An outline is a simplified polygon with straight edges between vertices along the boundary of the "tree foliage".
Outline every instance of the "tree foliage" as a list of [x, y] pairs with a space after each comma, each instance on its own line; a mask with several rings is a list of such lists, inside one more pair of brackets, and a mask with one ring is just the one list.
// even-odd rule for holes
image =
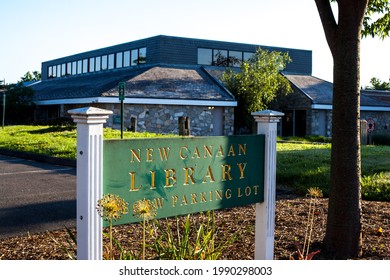
[[[21, 82], [17, 84], [7, 85], [6, 93], [5, 116], [5, 123], [9, 125], [12, 124], [29, 124], [33, 123], [34, 109], [34, 104], [32, 103], [33, 93], [32, 89], [28, 87], [23, 86]], [[3, 98], [1, 101], [1, 106], [0, 110], [3, 111]]]
[[227, 69], [223, 74], [222, 79], [226, 86], [236, 97], [238, 104], [235, 115], [236, 125], [236, 133], [238, 128], [242, 129], [245, 127], [250, 129], [252, 121], [251, 113], [268, 108], [269, 104], [280, 95], [286, 95], [292, 91], [291, 87], [287, 79], [279, 73], [281, 72], [291, 60], [288, 54], [274, 51], [269, 51], [259, 48], [251, 59], [241, 63], [240, 71], [235, 71], [231, 69]]
[[363, 24], [362, 36], [365, 37], [369, 36], [374, 37], [378, 37], [384, 39], [390, 35], [390, 6], [388, 0], [370, 0], [364, 17]]
[[375, 77], [374, 77], [370, 79], [371, 86], [368, 86], [364, 89], [371, 90], [386, 90], [390, 91], [390, 79], [389, 77], [389, 82], [382, 81], [379, 79]]
[[[1, 98], [0, 102], [1, 106], [0, 108], [1, 114], [3, 114], [4, 106], [5, 108], [5, 123], [9, 125], [14, 124], [29, 124], [33, 123], [34, 119], [34, 109], [35, 107], [32, 101], [33, 97], [33, 90], [29, 87], [24, 86], [24, 83], [29, 82], [37, 81], [41, 79], [41, 75], [38, 71], [28, 72], [15, 84], [0, 85], [0, 88], [5, 92], [6, 98]], [[5, 101], [5, 106], [4, 105], [4, 99]]]
[[21, 78], [19, 82], [22, 82], [37, 81], [41, 79], [41, 75], [40, 72], [36, 71], [31, 72], [29, 71], [22, 77]]

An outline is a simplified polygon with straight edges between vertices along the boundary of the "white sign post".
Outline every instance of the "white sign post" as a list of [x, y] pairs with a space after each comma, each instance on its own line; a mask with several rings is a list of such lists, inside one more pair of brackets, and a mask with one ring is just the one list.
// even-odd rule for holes
[[277, 124], [284, 113], [268, 110], [251, 113], [257, 123], [257, 134], [261, 134], [265, 135], [264, 184], [264, 203], [256, 203], [255, 241], [255, 260], [272, 260], [274, 257], [274, 239], [275, 217], [276, 184], [276, 148]]
[[97, 202], [102, 196], [102, 185], [103, 163], [102, 159], [103, 149], [103, 126], [112, 111], [91, 107], [68, 110], [68, 112], [77, 124], [77, 220], [77, 260], [102, 260], [102, 219], [98, 214], [96, 208]]

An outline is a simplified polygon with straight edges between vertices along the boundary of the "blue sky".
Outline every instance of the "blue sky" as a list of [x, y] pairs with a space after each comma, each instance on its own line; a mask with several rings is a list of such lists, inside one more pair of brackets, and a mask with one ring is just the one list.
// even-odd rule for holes
[[[0, 6], [0, 28], [1, 32], [0, 55], [0, 80], [5, 79], [6, 83], [15, 82], [28, 71], [41, 70], [41, 62], [82, 52], [158, 35], [165, 35], [246, 43], [311, 50], [313, 51], [313, 75], [332, 82], [332, 58], [323, 31], [314, 0], [281, 0], [277, 1], [265, 0], [111, 0], [15, 0], [10, 1], [2, 0]], [[362, 39], [361, 54], [361, 84], [366, 87], [372, 77], [377, 77], [387, 82], [390, 76], [390, 40], [370, 39]]]

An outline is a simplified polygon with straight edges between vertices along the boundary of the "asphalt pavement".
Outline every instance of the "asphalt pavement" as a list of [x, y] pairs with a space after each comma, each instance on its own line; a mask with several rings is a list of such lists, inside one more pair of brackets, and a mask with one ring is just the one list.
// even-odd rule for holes
[[29, 233], [42, 232], [47, 230], [64, 229], [65, 227], [74, 227], [76, 224], [76, 168], [14, 157], [0, 155], [0, 239], [18, 235], [25, 235]]

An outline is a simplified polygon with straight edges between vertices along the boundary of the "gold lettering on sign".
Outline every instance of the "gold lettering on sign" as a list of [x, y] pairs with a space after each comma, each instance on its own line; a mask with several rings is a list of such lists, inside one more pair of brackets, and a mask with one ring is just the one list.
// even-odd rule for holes
[[204, 148], [204, 158], [207, 158], [207, 154], [209, 157], [213, 157], [212, 156], [213, 145], [209, 145], [211, 146], [209, 147], [205, 145]]
[[257, 195], [258, 193], [258, 191], [259, 185], [254, 185], [256, 186], [253, 186], [254, 191], [254, 195]]
[[226, 156], [235, 156], [234, 146], [232, 144], [229, 149], [228, 155]]
[[231, 193], [231, 189], [227, 189], [225, 192], [225, 197], [226, 199], [230, 199], [232, 195]]
[[[224, 164], [223, 166], [222, 164], [222, 181], [226, 181], [228, 179], [228, 180], [232, 180], [232, 178], [230, 174], [231, 168], [232, 167], [228, 164]], [[227, 176], [227, 179], [226, 178]]]
[[238, 154], [240, 155], [244, 154], [242, 155], [246, 155], [246, 144], [242, 145], [243, 144], [239, 144], [239, 150]]
[[220, 145], [216, 154], [216, 157], [223, 157], [224, 156], [224, 152], [222, 146], [223, 145]]
[[248, 163], [237, 163], [240, 173], [240, 179], [241, 179], [245, 178], [244, 173], [244, 169], [245, 171], [246, 165]]
[[173, 187], [176, 183], [177, 182], [176, 173], [175, 169], [165, 169], [165, 178], [166, 178], [165, 182], [165, 186], [166, 188], [171, 187]]
[[197, 198], [197, 194], [196, 193], [192, 193], [191, 196], [191, 204], [197, 204], [198, 203]]
[[153, 148], [149, 148], [147, 149], [146, 162], [152, 162], [153, 160]]
[[136, 149], [138, 150], [138, 154], [137, 151], [135, 149], [131, 149], [131, 161], [132, 163], [136, 161], [133, 160], [135, 159], [139, 162], [141, 162], [141, 153], [140, 149]]
[[136, 172], [129, 172], [130, 176], [130, 191], [139, 191], [142, 187], [142, 185], [138, 186], [140, 187], [135, 187], [135, 176]]
[[155, 189], [156, 188], [155, 185], [155, 173], [157, 172], [153, 171], [150, 171], [151, 175], [151, 188], [149, 189]]
[[190, 167], [184, 167], [183, 170], [185, 171], [184, 180], [184, 185], [188, 185], [189, 183], [190, 180], [192, 184], [195, 184], [195, 181], [193, 177], [195, 171], [194, 168]]
[[199, 158], [197, 159], [201, 158], [198, 148], [199, 147], [195, 147], [195, 149], [192, 155], [193, 160], [195, 158]]
[[159, 198], [155, 198], [154, 201], [155, 206], [157, 209], [161, 209], [163, 206], [164, 199], [160, 197]]
[[182, 146], [180, 149], [180, 158], [183, 160], [188, 158], [188, 147], [186, 146]]
[[207, 202], [206, 198], [206, 194], [207, 193], [203, 192], [199, 195], [201, 195], [201, 199], [200, 202], [202, 203]]
[[210, 183], [215, 181], [212, 171], [210, 166], [208, 166], [207, 170], [206, 175], [205, 175], [202, 183], [206, 183], [208, 177], [209, 179], [210, 177]]
[[169, 157], [170, 147], [165, 147], [163, 148], [159, 148], [160, 157], [161, 161], [165, 161], [163, 160], [167, 161]]
[[186, 195], [183, 195], [183, 196], [180, 206], [187, 205], [188, 205], [188, 203]]
[[175, 196], [172, 196], [172, 207], [176, 207], [176, 205], [178, 200], [178, 196], [177, 195], [173, 195]]

